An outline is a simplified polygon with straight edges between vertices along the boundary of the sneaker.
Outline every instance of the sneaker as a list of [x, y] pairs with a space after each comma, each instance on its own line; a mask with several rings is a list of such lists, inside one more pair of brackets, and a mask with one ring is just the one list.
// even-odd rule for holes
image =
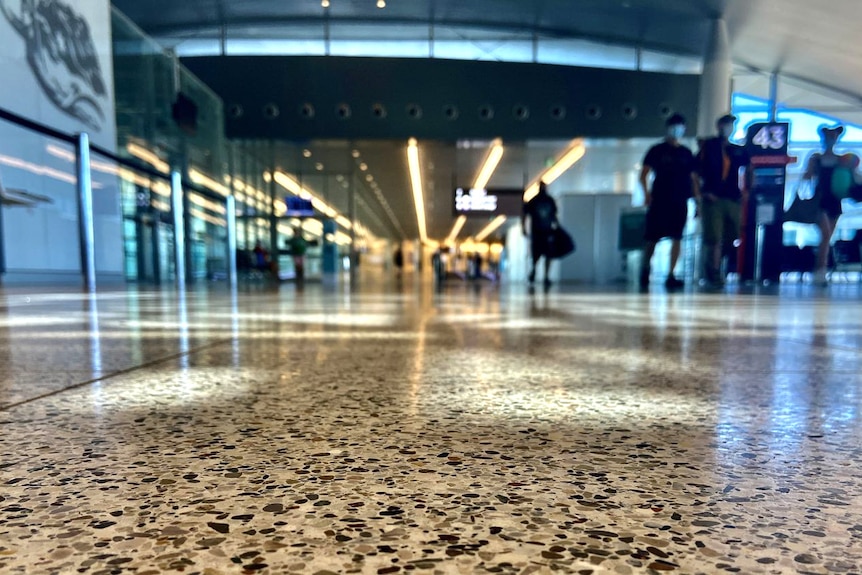
[[669, 275], [665, 282], [666, 289], [679, 289], [684, 287], [685, 283], [681, 280], [677, 279], [674, 275]]

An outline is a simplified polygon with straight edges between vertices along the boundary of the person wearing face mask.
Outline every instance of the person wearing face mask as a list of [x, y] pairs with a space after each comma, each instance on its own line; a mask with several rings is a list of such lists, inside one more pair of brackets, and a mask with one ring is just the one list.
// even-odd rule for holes
[[716, 123], [718, 136], [705, 140], [698, 155], [698, 171], [702, 180], [702, 202], [701, 209], [704, 252], [706, 260], [705, 271], [705, 279], [709, 287], [723, 287], [724, 279], [720, 271], [723, 255], [730, 252], [734, 247], [734, 242], [739, 238], [741, 209], [745, 186], [740, 187], [740, 171], [747, 175], [750, 162], [749, 155], [743, 146], [732, 144], [730, 138], [734, 132], [735, 116], [728, 114], [719, 118]]
[[861, 161], [857, 155], [850, 153], [839, 155], [833, 151], [844, 129], [841, 125], [830, 128], [824, 125], [819, 129], [824, 151], [814, 153], [809, 157], [803, 180], [814, 180], [815, 198], [818, 198], [819, 210], [817, 221], [821, 236], [817, 256], [814, 282], [819, 285], [827, 285], [826, 271], [831, 240], [838, 220], [842, 212], [842, 200], [851, 196], [852, 188], [862, 182], [858, 169]]
[[[688, 201], [692, 196], [699, 198], [699, 181], [697, 177], [695, 160], [691, 150], [680, 143], [685, 134], [686, 120], [681, 114], [673, 114], [666, 122], [667, 133], [664, 141], [652, 147], [645, 156], [640, 176], [640, 182], [645, 194], [645, 204], [647, 208], [645, 237], [646, 243], [640, 275], [640, 285], [642, 289], [648, 288], [650, 277], [650, 264], [657, 242], [664, 238], [670, 238], [672, 242], [669, 273], [664, 285], [670, 290], [684, 287], [684, 282], [675, 277], [674, 271], [680, 255], [681, 241], [688, 214]], [[651, 187], [648, 182], [651, 172], [654, 176]]]

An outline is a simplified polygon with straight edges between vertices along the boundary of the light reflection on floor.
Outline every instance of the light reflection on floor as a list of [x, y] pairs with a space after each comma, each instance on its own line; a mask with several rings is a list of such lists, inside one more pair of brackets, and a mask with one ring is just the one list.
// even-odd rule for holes
[[677, 294], [555, 290], [530, 296], [521, 288], [448, 289], [439, 294], [407, 281], [400, 291], [345, 291], [320, 287], [242, 290], [233, 296], [218, 286], [178, 295], [172, 290], [121, 291], [101, 294], [0, 292], [0, 573], [157, 573], [172, 571], [211, 573], [388, 573], [418, 571], [446, 573], [716, 573], [845, 573], [862, 571], [862, 299], [846, 285], [833, 292], [789, 288], [767, 293]]

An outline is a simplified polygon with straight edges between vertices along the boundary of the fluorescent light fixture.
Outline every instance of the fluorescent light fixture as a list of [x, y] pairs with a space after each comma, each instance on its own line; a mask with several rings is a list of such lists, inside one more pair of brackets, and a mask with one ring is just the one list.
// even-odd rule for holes
[[[339, 215], [335, 218], [338, 224], [347, 229], [351, 229], [352, 225], [351, 221], [343, 215]], [[357, 230], [361, 229], [358, 225]]]
[[456, 220], [451, 232], [446, 241], [449, 244], [453, 244], [465, 224], [467, 219], [465, 215], [460, 215]]
[[419, 158], [419, 151], [417, 142], [415, 138], [411, 138], [408, 143], [408, 162], [411, 179], [412, 188], [417, 217], [417, 222], [421, 241], [426, 243], [427, 239], [423, 189]]
[[577, 140], [564, 155], [541, 176], [541, 180], [548, 185], [554, 181], [584, 156], [585, 152], [585, 147], [581, 140]]
[[195, 169], [189, 169], [189, 178], [195, 183], [204, 187], [225, 197], [230, 195], [228, 188]]
[[564, 154], [533, 183], [526, 190], [524, 196], [524, 202], [528, 202], [538, 194], [539, 184], [539, 180], [549, 185], [557, 179], [585, 155], [586, 149], [582, 140], [579, 139], [574, 141]]
[[499, 139], [494, 141], [480, 171], [473, 184], [473, 189], [485, 189], [490, 179], [498, 165], [503, 155], [504, 149]]
[[507, 217], [503, 215], [499, 215], [493, 220], [481, 231], [476, 236], [476, 241], [481, 242], [502, 225], [506, 221]]
[[129, 154], [149, 164], [158, 170], [166, 174], [170, 173], [170, 167], [168, 163], [163, 161], [157, 154], [143, 147], [133, 143], [129, 143], [126, 148]]
[[[299, 184], [295, 178], [281, 171], [277, 171], [272, 175], [275, 182], [294, 195], [310, 199], [315, 209], [329, 217], [334, 219], [345, 228], [350, 229], [351, 225], [350, 220], [313, 193]], [[276, 200], [275, 204], [279, 212], [283, 213], [286, 209], [285, 203], [281, 200]], [[304, 223], [303, 228], [316, 234], [317, 228], [315, 224], [311, 224], [314, 228], [310, 228]], [[318, 221], [321, 226], [318, 236], [322, 235], [322, 224]]]

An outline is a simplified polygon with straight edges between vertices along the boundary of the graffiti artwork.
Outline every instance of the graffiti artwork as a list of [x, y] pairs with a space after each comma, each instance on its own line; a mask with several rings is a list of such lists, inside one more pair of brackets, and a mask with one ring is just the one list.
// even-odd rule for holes
[[40, 86], [50, 100], [63, 112], [79, 120], [90, 129], [101, 131], [106, 120], [103, 106], [100, 102], [107, 96], [106, 85], [88, 22], [70, 6], [58, 0], [0, 0], [0, 11], [25, 42], [27, 61]]

